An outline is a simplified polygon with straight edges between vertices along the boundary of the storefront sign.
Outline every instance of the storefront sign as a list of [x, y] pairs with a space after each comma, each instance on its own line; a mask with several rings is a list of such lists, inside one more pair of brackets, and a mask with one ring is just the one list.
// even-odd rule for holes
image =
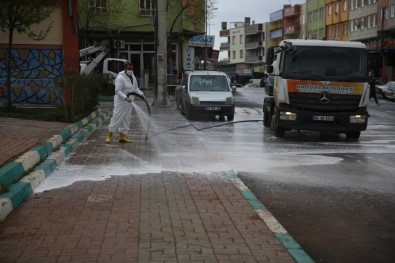
[[194, 48], [185, 48], [184, 51], [184, 56], [183, 54], [184, 60], [184, 64], [183, 62], [184, 70], [186, 71], [190, 71], [194, 70], [194, 60], [195, 52]]
[[388, 49], [395, 48], [395, 40], [393, 39], [384, 39], [383, 41], [382, 48], [384, 49]]
[[[205, 47], [206, 45], [206, 40], [205, 36], [193, 36], [189, 41], [189, 46], [192, 47]], [[211, 35], [210, 35], [208, 36], [207, 37], [207, 47], [214, 47], [214, 42], [215, 36]]]

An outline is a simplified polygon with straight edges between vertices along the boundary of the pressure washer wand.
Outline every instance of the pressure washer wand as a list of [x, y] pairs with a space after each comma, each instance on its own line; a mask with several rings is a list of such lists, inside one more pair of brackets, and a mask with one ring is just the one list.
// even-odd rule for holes
[[144, 101], [147, 107], [148, 111], [150, 118], [149, 116], [149, 120], [146, 132], [145, 140], [147, 141], [148, 139], [148, 133], [150, 128], [151, 120], [151, 109], [145, 97], [134, 92], [131, 92], [127, 94], [127, 97], [134, 95], [132, 96], [136, 96], [138, 97]]

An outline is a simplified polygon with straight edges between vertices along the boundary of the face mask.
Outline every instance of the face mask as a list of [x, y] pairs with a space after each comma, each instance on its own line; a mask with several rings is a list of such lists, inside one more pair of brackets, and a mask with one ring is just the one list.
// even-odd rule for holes
[[133, 74], [133, 70], [127, 70], [126, 73], [129, 77], [130, 76]]

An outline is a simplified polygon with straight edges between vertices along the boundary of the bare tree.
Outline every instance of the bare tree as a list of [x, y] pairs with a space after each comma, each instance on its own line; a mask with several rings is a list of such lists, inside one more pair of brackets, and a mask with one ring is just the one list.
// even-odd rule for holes
[[1, 0], [2, 4], [0, 11], [0, 30], [8, 33], [9, 39], [6, 54], [6, 73], [7, 77], [6, 84], [7, 108], [12, 108], [11, 97], [11, 68], [12, 70], [11, 52], [13, 45], [13, 41], [14, 33], [25, 34], [31, 39], [35, 41], [39, 41], [45, 39], [52, 26], [53, 22], [49, 22], [47, 26], [35, 33], [31, 28], [31, 26], [40, 24], [51, 15], [55, 8], [60, 5], [61, 0], [33, 0], [29, 1], [21, 0]]
[[[79, 20], [79, 28], [81, 32], [80, 36], [84, 47], [88, 46], [87, 33], [94, 28], [98, 29], [111, 31], [115, 28], [118, 28], [121, 22], [120, 16], [125, 14], [125, 4], [124, 0], [120, 0], [96, 1], [98, 3], [104, 3], [103, 6], [97, 5], [93, 5], [91, 0], [78, 0]], [[129, 16], [133, 14], [127, 15]]]
[[[211, 19], [215, 16], [213, 11], [216, 9], [217, 1], [219, 0], [202, 0], [198, 1], [186, 0], [174, 0], [168, 2], [168, 9], [178, 10], [178, 12], [173, 20], [169, 29], [168, 36], [168, 57], [171, 53], [171, 45], [175, 40], [173, 34], [173, 32], [175, 25], [185, 12], [183, 18], [185, 21], [190, 22], [194, 25], [200, 24], [203, 25], [206, 23], [205, 19], [206, 5], [207, 3], [207, 19]], [[171, 64], [172, 60], [170, 58], [168, 61], [168, 70], [170, 70], [172, 65]], [[181, 39], [175, 38], [179, 41]]]

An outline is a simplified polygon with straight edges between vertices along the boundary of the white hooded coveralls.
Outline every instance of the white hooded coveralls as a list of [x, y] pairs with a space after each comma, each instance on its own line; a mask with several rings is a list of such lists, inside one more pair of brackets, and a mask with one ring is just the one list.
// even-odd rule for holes
[[133, 84], [130, 78], [123, 70], [117, 76], [115, 80], [115, 86], [114, 105], [113, 114], [108, 128], [110, 132], [114, 133], [118, 132], [120, 133], [127, 134], [129, 130], [131, 121], [132, 105], [135, 96], [131, 96], [132, 103], [128, 103], [125, 99], [128, 93], [133, 92], [137, 93], [139, 95], [143, 95], [143, 93], [138, 87], [137, 80], [132, 73]]

